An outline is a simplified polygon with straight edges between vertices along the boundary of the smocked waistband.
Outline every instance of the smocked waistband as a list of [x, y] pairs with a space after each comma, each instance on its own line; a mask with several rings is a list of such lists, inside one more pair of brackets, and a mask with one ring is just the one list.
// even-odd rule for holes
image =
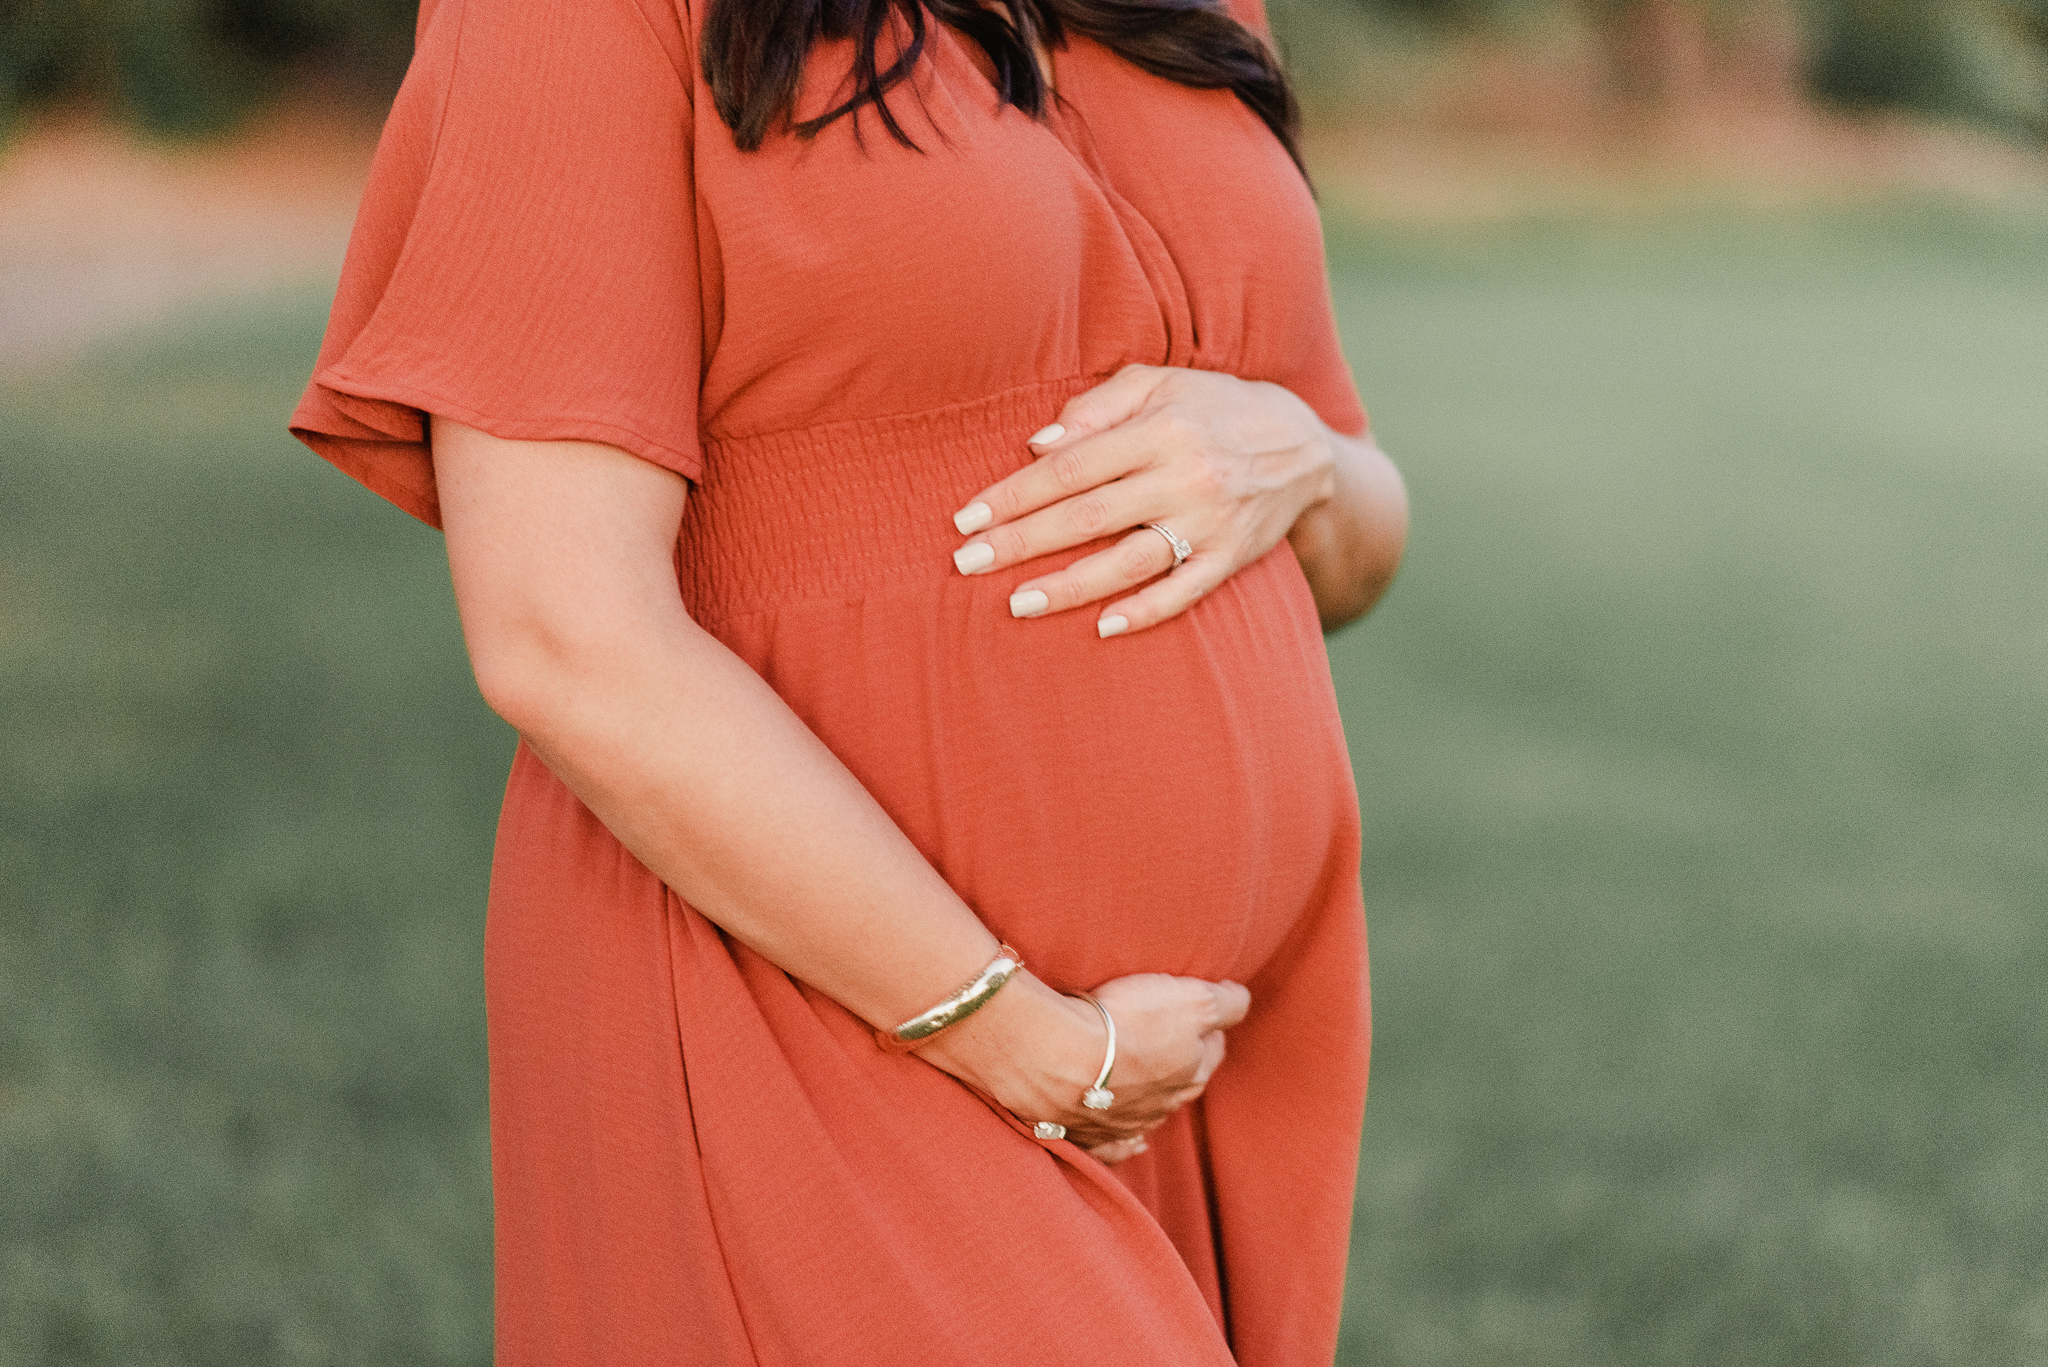
[[950, 556], [961, 540], [949, 517], [974, 494], [1032, 459], [1024, 439], [1053, 420], [1067, 399], [1099, 382], [1100, 377], [1082, 376], [1024, 386], [972, 401], [919, 412], [706, 442], [704, 478], [692, 489], [680, 537], [678, 567], [684, 601], [699, 618], [725, 617], [803, 600], [857, 597], [882, 585], [953, 574]]

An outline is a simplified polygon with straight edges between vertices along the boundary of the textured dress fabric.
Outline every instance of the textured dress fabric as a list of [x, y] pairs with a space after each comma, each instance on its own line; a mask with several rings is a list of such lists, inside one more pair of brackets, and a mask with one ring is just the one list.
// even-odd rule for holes
[[[496, 847], [486, 937], [500, 1367], [690, 1363], [917, 1367], [1105, 1361], [1149, 1367], [1326, 1365], [1334, 1352], [1370, 1038], [1356, 800], [1313, 601], [1285, 543], [1166, 625], [1098, 641], [1091, 609], [1025, 622], [1006, 611], [1011, 587], [1084, 551], [969, 579], [953, 571], [951, 511], [1031, 457], [1024, 441], [1070, 398], [1132, 362], [1211, 369], [1286, 385], [1346, 433], [1366, 423], [1334, 336], [1314, 205], [1282, 146], [1232, 94], [1170, 84], [1079, 38], [1052, 55], [1058, 98], [1042, 121], [1000, 104], [969, 43], [943, 27], [890, 107], [918, 147], [899, 146], [870, 113], [743, 154], [710, 105], [690, 0], [443, 0], [423, 11], [417, 56], [384, 133], [313, 382], [292, 425], [323, 457], [421, 519], [439, 522], [424, 415], [437, 412], [506, 438], [605, 441], [692, 482], [675, 563], [690, 614], [759, 673], [862, 781], [948, 882], [1045, 980], [1068, 991], [1141, 970], [1246, 982], [1254, 1002], [1209, 1090], [1116, 1169], [1030, 1129], [921, 1059], [884, 1052], [860, 1019], [719, 932], [649, 871], [522, 745], [515, 757]], [[842, 99], [851, 49], [824, 42], [808, 61], [800, 115]]]

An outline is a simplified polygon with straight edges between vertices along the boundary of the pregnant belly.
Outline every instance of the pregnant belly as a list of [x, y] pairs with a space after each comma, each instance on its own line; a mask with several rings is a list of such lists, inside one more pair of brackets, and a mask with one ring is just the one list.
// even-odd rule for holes
[[1019, 574], [968, 580], [949, 575], [880, 589], [853, 600], [799, 602], [714, 625], [855, 773], [947, 879], [1046, 980], [1072, 990], [1129, 972], [1160, 971], [1251, 982], [1339, 871], [1330, 865], [1355, 849], [1356, 799], [1312, 601], [1284, 545], [1173, 622], [1127, 638], [1096, 639], [1096, 607], [1037, 621], [1011, 620], [1004, 603]]

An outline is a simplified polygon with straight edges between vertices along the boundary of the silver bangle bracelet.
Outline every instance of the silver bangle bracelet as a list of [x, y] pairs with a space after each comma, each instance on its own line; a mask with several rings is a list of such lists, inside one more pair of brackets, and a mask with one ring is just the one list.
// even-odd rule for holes
[[1014, 950], [1006, 945], [999, 945], [997, 954], [972, 981], [931, 1008], [895, 1027], [893, 1031], [876, 1031], [877, 1042], [892, 1052], [908, 1052], [969, 1017], [985, 1005], [1022, 965]]

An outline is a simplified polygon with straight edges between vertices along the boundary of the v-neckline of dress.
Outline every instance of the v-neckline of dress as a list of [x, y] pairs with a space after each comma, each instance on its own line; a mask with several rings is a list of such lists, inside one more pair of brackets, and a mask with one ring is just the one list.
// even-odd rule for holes
[[1160, 230], [1117, 183], [1101, 153], [1087, 112], [1086, 69], [1103, 58], [1122, 62], [1123, 58], [1096, 43], [1094, 52], [1082, 53], [1072, 46], [1048, 50], [1063, 58], [1067, 73], [1075, 82], [1070, 99], [1052, 91], [1043, 118], [1034, 120], [1065, 153], [1118, 216], [1126, 240], [1144, 272], [1165, 330], [1166, 349], [1157, 364], [1186, 365], [1197, 362], [1200, 350], [1190, 292], [1179, 265]]

